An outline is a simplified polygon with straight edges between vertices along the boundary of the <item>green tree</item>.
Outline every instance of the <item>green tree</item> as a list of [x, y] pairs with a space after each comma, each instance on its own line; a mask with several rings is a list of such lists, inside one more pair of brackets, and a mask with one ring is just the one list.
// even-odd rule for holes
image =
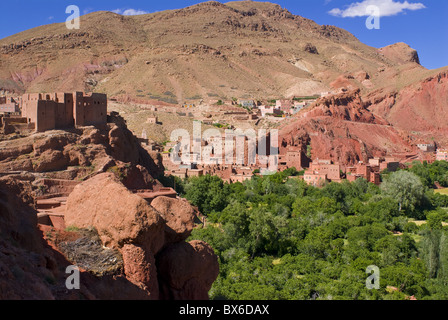
[[383, 182], [381, 186], [382, 194], [390, 197], [397, 200], [399, 207], [399, 211], [406, 210], [411, 212], [415, 210], [416, 206], [420, 204], [423, 199], [425, 190], [423, 185], [419, 177], [414, 174], [410, 172], [404, 171], [398, 171], [393, 173]]
[[190, 178], [185, 187], [185, 198], [191, 201], [193, 205], [197, 206], [202, 214], [207, 215], [214, 211], [222, 211], [227, 205], [228, 188], [219, 177], [207, 175], [205, 176]]

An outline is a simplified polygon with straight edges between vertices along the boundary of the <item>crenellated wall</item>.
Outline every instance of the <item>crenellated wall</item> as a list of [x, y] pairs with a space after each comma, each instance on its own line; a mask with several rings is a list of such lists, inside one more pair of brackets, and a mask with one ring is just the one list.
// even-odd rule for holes
[[36, 131], [40, 132], [48, 130], [69, 128], [76, 126], [102, 125], [107, 123], [107, 96], [104, 94], [93, 93], [89, 94], [85, 94], [81, 92], [73, 93], [50, 93], [28, 94], [23, 95], [22, 100], [22, 116], [28, 119], [28, 123], [35, 123]]

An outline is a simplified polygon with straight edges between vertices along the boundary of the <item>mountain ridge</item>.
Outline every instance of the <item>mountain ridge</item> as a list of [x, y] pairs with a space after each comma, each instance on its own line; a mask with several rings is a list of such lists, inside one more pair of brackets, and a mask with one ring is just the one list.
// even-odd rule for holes
[[[392, 70], [404, 68], [418, 74], [426, 70], [416, 62], [394, 57], [400, 53], [392, 52], [381, 53], [378, 49], [365, 45], [349, 32], [333, 26], [320, 25], [309, 19], [295, 15], [278, 5], [266, 2], [235, 1], [224, 4], [212, 1], [174, 10], [164, 11], [137, 16], [125, 16], [105, 11], [91, 13], [81, 17], [81, 30], [67, 30], [64, 23], [53, 24], [32, 29], [0, 40], [0, 89], [18, 92], [55, 91], [69, 91], [76, 90], [104, 92], [112, 96], [119, 94], [159, 98], [178, 103], [191, 98], [200, 96], [206, 99], [241, 97], [263, 98], [268, 97], [291, 97], [297, 95], [307, 95], [335, 89], [331, 85], [340, 75], [346, 75], [352, 84], [366, 90], [381, 87], [386, 82], [379, 70], [383, 69]], [[358, 82], [353, 76], [361, 71], [369, 74], [369, 78]]]

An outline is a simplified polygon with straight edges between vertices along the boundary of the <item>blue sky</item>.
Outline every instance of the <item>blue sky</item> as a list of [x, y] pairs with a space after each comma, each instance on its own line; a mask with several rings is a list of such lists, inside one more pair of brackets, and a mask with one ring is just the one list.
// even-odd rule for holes
[[[426, 68], [433, 69], [448, 66], [448, 24], [445, 20], [448, 16], [448, 0], [270, 0], [295, 14], [311, 19], [320, 24], [333, 25], [343, 28], [351, 32], [362, 42], [374, 47], [381, 47], [398, 42], [404, 42], [408, 44], [419, 52], [421, 62]], [[186, 7], [204, 1], [194, 0], [174, 0], [168, 1], [156, 0], [99, 0], [95, 1], [77, 0], [16, 0], [2, 2], [2, 19], [0, 19], [0, 39], [37, 26], [58, 22], [64, 22], [69, 15], [65, 13], [67, 5], [78, 5], [82, 14], [103, 10], [113, 11], [124, 14], [146, 13]], [[367, 6], [373, 4], [380, 9], [380, 29], [367, 29], [366, 24], [367, 16], [365, 16]]]

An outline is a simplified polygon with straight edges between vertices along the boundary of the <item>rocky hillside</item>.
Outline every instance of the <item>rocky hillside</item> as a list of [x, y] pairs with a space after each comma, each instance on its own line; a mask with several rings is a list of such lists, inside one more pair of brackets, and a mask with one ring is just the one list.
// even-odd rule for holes
[[426, 70], [420, 65], [417, 53], [403, 44], [387, 47], [380, 50], [365, 45], [348, 32], [333, 26], [320, 25], [308, 19], [294, 15], [276, 4], [247, 1], [223, 3], [207, 2], [182, 9], [137, 16], [123, 16], [109, 12], [96, 12], [82, 17], [80, 30], [66, 30], [65, 23], [43, 26], [0, 40], [0, 88], [21, 92], [86, 90], [106, 92], [110, 95], [124, 95], [150, 99], [154, 98], [170, 102], [182, 102], [188, 98], [217, 98], [246, 97], [261, 98], [300, 95], [309, 95], [341, 87], [341, 81], [335, 81], [343, 74], [343, 85], [349, 84], [364, 90], [381, 87], [392, 82], [396, 87], [395, 73], [408, 73], [407, 79], [415, 77]]
[[[178, 198], [158, 197], [149, 204], [142, 196], [135, 194], [135, 190], [161, 190], [162, 184], [156, 179], [163, 171], [158, 153], [146, 150], [129, 130], [121, 117], [112, 112], [108, 117], [108, 124], [101, 128], [88, 127], [64, 131], [51, 131], [20, 137], [13, 134], [1, 135], [0, 152], [0, 299], [64, 299], [148, 299], [152, 300], [169, 299], [208, 299], [208, 293], [219, 272], [218, 260], [212, 248], [206, 243], [199, 241], [186, 242], [198, 220], [200, 213], [185, 200]], [[70, 265], [75, 265], [81, 269], [81, 290], [67, 290], [65, 283], [68, 276], [65, 271]], [[68, 197], [60, 207], [54, 208], [51, 204], [43, 210], [41, 206], [46, 200], [61, 197]], [[50, 215], [57, 216], [63, 223], [45, 224], [42, 217]], [[44, 184], [49, 180], [61, 183], [61, 187]]]
[[160, 155], [156, 152], [144, 149], [133, 134], [127, 127], [125, 122], [118, 114], [112, 113], [109, 117], [109, 123], [104, 128], [87, 127], [65, 131], [59, 130], [37, 133], [22, 137], [12, 134], [6, 136], [0, 134], [0, 158], [0, 172], [4, 174], [11, 172], [23, 172], [33, 180], [42, 177], [55, 179], [84, 180], [98, 173], [114, 170], [120, 170], [125, 171], [134, 166], [141, 165], [154, 179], [163, 173]]
[[[434, 141], [442, 145], [447, 145], [445, 116], [448, 96], [446, 89], [446, 69], [428, 70], [421, 66], [417, 51], [402, 42], [378, 49], [365, 45], [348, 32], [337, 27], [321, 25], [303, 17], [295, 15], [276, 4], [248, 1], [221, 3], [211, 1], [178, 10], [165, 11], [139, 16], [123, 16], [109, 12], [97, 12], [81, 17], [81, 30], [67, 30], [64, 23], [43, 26], [0, 40], [0, 89], [18, 92], [63, 91], [82, 90], [104, 92], [125, 101], [132, 99], [164, 101], [170, 103], [181, 103], [190, 98], [223, 99], [250, 97], [264, 99], [316, 94], [325, 91], [341, 91], [356, 92], [354, 96], [327, 102], [334, 105], [337, 109], [312, 111], [308, 116], [327, 116], [327, 122], [343, 121], [347, 124], [364, 126], [373, 119], [381, 119], [383, 139], [373, 141], [368, 131], [356, 135], [356, 140], [365, 143], [370, 140], [376, 150], [386, 150], [390, 144], [398, 147], [392, 150], [411, 150], [414, 143]], [[303, 121], [312, 122], [299, 116], [296, 125], [289, 124], [281, 131], [288, 135]], [[404, 143], [391, 137], [399, 135]], [[387, 136], [393, 129], [389, 141]], [[320, 119], [312, 118], [318, 124]], [[331, 142], [333, 149], [338, 147]]]
[[[184, 242], [193, 229], [196, 210], [183, 200], [160, 197], [153, 206], [129, 191], [113, 173], [105, 173], [94, 177], [78, 187], [70, 197], [65, 220], [70, 224], [70, 229], [60, 230], [37, 224], [37, 213], [34, 207], [31, 184], [8, 177], [0, 179], [0, 228], [2, 232], [0, 239], [0, 300], [75, 300], [182, 299], [187, 300], [208, 299], [208, 293], [219, 272], [218, 260], [210, 246], [200, 241]], [[81, 270], [79, 290], [67, 290], [66, 282], [71, 273], [66, 273], [66, 267], [76, 265]], [[111, 212], [106, 209], [115, 208]]]
[[383, 117], [395, 127], [410, 133], [413, 136], [416, 143], [425, 143], [433, 141], [443, 146], [448, 146], [448, 120], [447, 116], [448, 100], [448, 69], [446, 68], [398, 91], [385, 89], [377, 90], [370, 93], [366, 98], [370, 103], [369, 109], [373, 112]]
[[285, 153], [291, 146], [310, 146], [312, 159], [330, 159], [345, 165], [353, 165], [361, 161], [366, 161], [370, 158], [398, 154], [405, 154], [416, 151], [415, 147], [409, 142], [409, 138], [406, 132], [396, 129], [385, 119], [373, 113], [368, 109], [369, 103], [362, 98], [359, 89], [319, 99], [313, 108], [300, 114], [281, 127], [279, 134], [281, 138], [281, 153]]

